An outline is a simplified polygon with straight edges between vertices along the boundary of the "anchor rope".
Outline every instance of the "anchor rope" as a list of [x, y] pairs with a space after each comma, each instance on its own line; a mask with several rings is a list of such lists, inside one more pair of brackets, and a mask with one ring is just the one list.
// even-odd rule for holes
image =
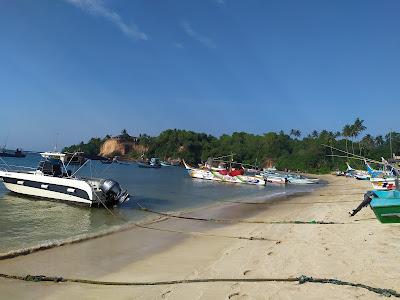
[[0, 278], [15, 280], [35, 282], [51, 282], [56, 284], [59, 283], [78, 283], [94, 285], [119, 286], [158, 286], [167, 285], [190, 284], [196, 283], [223, 282], [261, 283], [264, 282], [296, 282], [300, 284], [311, 283], [327, 284], [343, 286], [349, 286], [364, 289], [383, 296], [390, 297], [392, 296], [400, 298], [400, 293], [395, 290], [391, 289], [374, 287], [366, 284], [350, 282], [332, 278], [315, 278], [310, 276], [302, 275], [297, 277], [277, 278], [207, 278], [174, 280], [162, 281], [147, 281], [143, 282], [137, 281], [126, 282], [116, 281], [104, 281], [76, 278], [69, 278], [58, 276], [34, 275], [16, 275], [0, 273]]
[[292, 221], [262, 221], [258, 220], [250, 221], [252, 220], [232, 219], [222, 219], [208, 218], [192, 217], [155, 211], [144, 207], [137, 202], [140, 208], [135, 210], [144, 211], [150, 213], [155, 214], [169, 218], [173, 218], [190, 220], [207, 222], [222, 223], [233, 223], [256, 224], [317, 224], [324, 225], [347, 224], [352, 224], [350, 223], [333, 222], [327, 221], [318, 221], [314, 220], [310, 221], [302, 221], [298, 220]]

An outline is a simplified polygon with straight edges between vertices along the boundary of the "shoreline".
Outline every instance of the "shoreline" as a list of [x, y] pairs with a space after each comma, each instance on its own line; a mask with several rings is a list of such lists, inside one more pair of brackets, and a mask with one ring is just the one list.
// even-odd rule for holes
[[[34, 245], [21, 248], [12, 249], [4, 252], [0, 252], [0, 261], [3, 260], [21, 256], [29, 255], [33, 253], [46, 250], [75, 244], [103, 237], [113, 234], [142, 227], [140, 226], [147, 226], [164, 221], [168, 219], [174, 219], [174, 217], [179, 216], [194, 214], [207, 210], [210, 211], [212, 210], [223, 211], [225, 207], [241, 205], [247, 202], [227, 200], [229, 201], [220, 200], [213, 203], [209, 203], [202, 206], [189, 207], [185, 209], [163, 211], [159, 214], [148, 211], [147, 210], [148, 216], [136, 221], [128, 221], [119, 225], [114, 225], [109, 228], [97, 231], [75, 235], [67, 238], [50, 240], [45, 242], [40, 242]], [[294, 191], [289, 193], [285, 192], [279, 192], [276, 194], [268, 195], [259, 201], [254, 203], [262, 204], [263, 203], [267, 204], [275, 201], [279, 201], [304, 194], [311, 193], [312, 190], [308, 191]], [[243, 217], [246, 217], [245, 210], [242, 210]], [[316, 190], [321, 188], [322, 184], [314, 189]], [[166, 215], [170, 213], [170, 217]]]
[[[203, 232], [214, 236], [189, 235], [134, 229], [77, 244], [60, 247], [6, 260], [0, 262], [1, 273], [16, 274], [38, 274], [109, 281], [147, 281], [207, 278], [233, 278], [290, 277], [304, 275], [317, 277], [334, 278], [386, 288], [396, 289], [400, 284], [398, 277], [400, 270], [397, 263], [400, 258], [400, 242], [396, 226], [379, 224], [368, 207], [361, 211], [355, 219], [350, 219], [346, 213], [361, 202], [362, 193], [369, 188], [368, 184], [327, 175], [323, 177], [330, 182], [311, 193], [263, 203], [236, 203], [222, 209], [205, 209], [188, 214], [218, 218], [238, 218], [251, 221], [318, 220], [344, 222], [340, 225], [300, 224], [264, 224], [250, 223], [212, 224], [190, 220], [169, 219], [155, 224], [155, 228]], [[367, 299], [376, 299], [376, 294], [357, 288], [310, 284], [306, 285], [275, 283], [199, 283], [188, 285], [141, 287], [125, 287], [87, 286], [80, 284], [65, 283], [59, 284], [23, 282], [7, 279], [0, 279], [0, 292], [10, 298], [22, 297], [27, 295], [23, 288], [28, 288], [33, 298], [62, 298], [89, 296], [96, 298], [133, 298], [148, 299], [170, 297], [174, 299], [199, 298], [203, 299], [216, 298], [250, 297], [258, 299], [269, 298], [332, 298], [354, 298], [362, 296]], [[226, 238], [226, 236], [255, 236], [269, 238], [261, 241]], [[165, 247], [164, 241], [170, 246]]]

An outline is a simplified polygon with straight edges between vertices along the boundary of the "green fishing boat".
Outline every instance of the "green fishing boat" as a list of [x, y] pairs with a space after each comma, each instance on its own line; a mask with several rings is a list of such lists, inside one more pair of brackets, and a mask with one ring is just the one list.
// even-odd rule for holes
[[374, 194], [370, 203], [370, 205], [376, 216], [378, 220], [382, 223], [400, 223], [400, 190], [382, 191], [374, 190], [373, 192]]

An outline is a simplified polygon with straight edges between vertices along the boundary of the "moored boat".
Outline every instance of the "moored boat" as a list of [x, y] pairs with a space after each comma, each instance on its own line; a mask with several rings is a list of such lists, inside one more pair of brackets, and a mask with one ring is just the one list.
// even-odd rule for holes
[[26, 157], [26, 153], [25, 155], [18, 147], [14, 152], [6, 150], [3, 148], [0, 152], [0, 157], [7, 157], [22, 158]]
[[40, 154], [43, 159], [35, 170], [11, 170], [7, 163], [0, 173], [0, 178], [8, 190], [16, 193], [30, 196], [63, 201], [71, 203], [88, 205], [90, 206], [99, 205], [111, 206], [129, 200], [129, 195], [126, 190], [122, 190], [117, 182], [110, 179], [97, 178], [91, 177], [80, 177], [68, 170], [64, 163], [66, 154], [58, 152], [45, 152]]
[[378, 220], [382, 223], [400, 223], [400, 191], [396, 190], [390, 191], [373, 191], [373, 196], [370, 205], [376, 216]]
[[139, 162], [138, 164], [139, 168], [161, 168], [161, 164], [159, 158], [151, 158], [149, 162]]
[[239, 169], [223, 170], [219, 171], [205, 168], [196, 168], [189, 166], [184, 160], [183, 163], [188, 173], [192, 178], [196, 178], [215, 181], [220, 182], [225, 182], [242, 184], [261, 185], [265, 185], [266, 183], [264, 179], [253, 176], [242, 175]]
[[290, 173], [286, 173], [272, 172], [265, 171], [260, 174], [264, 177], [267, 182], [279, 183], [284, 184], [284, 183], [297, 184], [301, 185], [304, 184], [315, 184], [319, 182], [319, 179], [309, 178], [302, 175]]
[[396, 189], [396, 178], [392, 177], [387, 177], [389, 178], [370, 178], [370, 181], [374, 190], [391, 190]]

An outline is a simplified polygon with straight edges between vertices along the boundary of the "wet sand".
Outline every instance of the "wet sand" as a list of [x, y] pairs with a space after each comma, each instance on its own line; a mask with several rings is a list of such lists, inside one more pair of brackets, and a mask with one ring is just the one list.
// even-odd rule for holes
[[[261, 204], [250, 203], [246, 204], [233, 203], [200, 209], [188, 214], [189, 216], [226, 219], [244, 219], [250, 221], [329, 221], [346, 223], [329, 225], [311, 224], [281, 224], [241, 223], [223, 224], [181, 219], [171, 219], [150, 225], [161, 230], [175, 230], [179, 232], [161, 231], [137, 228], [77, 244], [68, 245], [6, 260], [0, 261], [0, 272], [19, 275], [32, 274], [112, 281], [150, 281], [207, 278], [259, 278], [308, 276], [334, 278], [384, 288], [400, 289], [400, 239], [398, 225], [380, 224], [375, 218], [370, 208], [365, 208], [355, 217], [349, 218], [347, 212], [359, 204], [365, 191], [371, 187], [369, 183], [341, 177], [323, 176], [330, 184], [311, 193]], [[0, 296], [9, 299], [25, 298], [34, 299], [65, 299], [69, 298], [96, 299], [283, 299], [353, 299], [361, 297], [365, 299], [382, 299], [379, 295], [359, 288], [310, 283], [300, 285], [296, 283], [200, 283], [154, 286], [101, 286], [73, 283], [39, 283], [0, 279]], [[264, 237], [269, 240], [248, 240], [234, 237]]]

